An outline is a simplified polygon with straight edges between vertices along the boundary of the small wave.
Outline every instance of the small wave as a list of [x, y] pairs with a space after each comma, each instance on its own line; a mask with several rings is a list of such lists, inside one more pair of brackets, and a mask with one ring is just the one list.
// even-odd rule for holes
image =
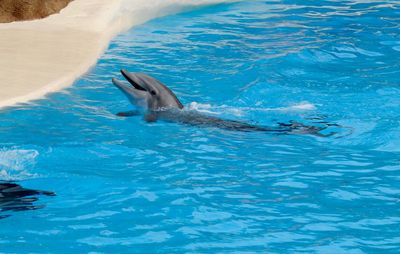
[[29, 173], [28, 169], [36, 163], [36, 159], [40, 153], [35, 150], [13, 149], [11, 150], [3, 148], [0, 151], [0, 180], [19, 180], [29, 178], [35, 175], [30, 173]]
[[[260, 112], [283, 111], [309, 111], [317, 109], [314, 104], [307, 102], [302, 102], [286, 107], [269, 108], [253, 107], [235, 107], [224, 105], [219, 106], [215, 106], [210, 104], [204, 104], [195, 102], [191, 102], [188, 107], [189, 110], [194, 110], [199, 112], [218, 115], [224, 113], [228, 113], [233, 114], [239, 116], [243, 115], [247, 112]], [[223, 110], [223, 112], [220, 111]]]

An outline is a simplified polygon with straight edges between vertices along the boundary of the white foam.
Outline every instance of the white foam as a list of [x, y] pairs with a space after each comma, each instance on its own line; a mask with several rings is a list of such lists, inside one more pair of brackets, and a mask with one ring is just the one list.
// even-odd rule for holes
[[234, 114], [232, 115], [241, 116], [248, 112], [261, 112], [282, 111], [286, 112], [301, 111], [311, 111], [316, 109], [316, 106], [314, 104], [307, 102], [302, 102], [286, 107], [267, 108], [259, 107], [235, 107], [224, 105], [218, 106], [214, 106], [210, 104], [204, 104], [196, 102], [191, 102], [188, 106], [188, 110], [193, 110], [204, 113], [211, 114], [215, 114], [217, 115], [225, 113]]
[[315, 110], [316, 108], [317, 107], [313, 104], [306, 102], [301, 102], [301, 103], [288, 107], [288, 110], [302, 110], [300, 111]]
[[195, 102], [191, 102], [188, 106], [187, 108], [190, 110], [192, 110], [204, 113], [211, 114], [219, 114], [221, 113], [211, 110], [219, 107], [214, 107], [210, 104], [204, 104]]
[[35, 150], [15, 149], [10, 149], [12, 150], [2, 148], [4, 149], [0, 149], [0, 179], [5, 180], [19, 180], [28, 178], [34, 176], [33, 174], [29, 173], [29, 168], [35, 165], [39, 152]]

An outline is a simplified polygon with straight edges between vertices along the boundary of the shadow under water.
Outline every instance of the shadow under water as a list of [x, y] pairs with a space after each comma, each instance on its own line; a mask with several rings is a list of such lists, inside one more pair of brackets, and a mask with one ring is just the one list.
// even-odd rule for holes
[[[264, 132], [272, 134], [287, 135], [293, 134], [298, 135], [310, 135], [318, 137], [328, 137], [335, 136], [338, 138], [350, 135], [352, 132], [352, 128], [329, 122], [325, 120], [325, 117], [316, 117], [305, 119], [307, 120], [311, 120], [310, 124], [298, 122], [294, 120], [290, 120], [286, 122], [273, 121], [278, 125], [274, 126], [267, 126], [257, 125], [236, 120], [224, 119], [199, 113], [199, 112], [192, 110], [169, 109], [165, 110], [150, 111], [144, 115], [144, 120], [147, 122], [155, 122], [159, 119], [169, 122], [176, 122], [188, 125], [200, 127], [213, 127], [231, 131], [250, 132]], [[142, 115], [141, 111], [137, 110], [131, 110], [133, 111], [120, 112], [116, 114], [116, 116], [123, 117], [129, 117]], [[347, 133], [343, 134], [343, 130], [347, 131]]]
[[32, 210], [40, 209], [44, 207], [43, 205], [35, 205], [34, 202], [38, 201], [38, 195], [55, 196], [55, 192], [45, 191], [39, 190], [27, 189], [17, 184], [12, 182], [8, 182], [0, 181], [0, 220], [11, 216], [10, 212], [14, 212]]

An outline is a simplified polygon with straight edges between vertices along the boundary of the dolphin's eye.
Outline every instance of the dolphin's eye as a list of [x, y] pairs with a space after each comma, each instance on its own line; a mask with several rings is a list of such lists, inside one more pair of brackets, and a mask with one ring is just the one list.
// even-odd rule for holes
[[156, 93], [153, 89], [150, 93], [153, 95], [156, 95]]

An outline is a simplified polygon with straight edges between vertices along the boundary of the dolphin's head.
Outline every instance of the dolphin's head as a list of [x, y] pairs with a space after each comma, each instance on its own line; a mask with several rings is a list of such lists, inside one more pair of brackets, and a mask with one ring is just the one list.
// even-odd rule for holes
[[121, 82], [113, 78], [114, 85], [118, 87], [128, 98], [133, 104], [139, 106], [143, 107], [147, 107], [148, 110], [155, 111], [171, 108], [178, 108], [182, 110], [183, 106], [174, 93], [167, 87], [159, 81], [145, 74], [141, 73], [131, 73], [125, 70], [121, 70], [122, 74], [132, 86], [126, 86]]
[[148, 94], [147, 92], [125, 84], [117, 79], [113, 78], [112, 81], [115, 86], [123, 92], [132, 104], [140, 108], [147, 108], [147, 102], [149, 98]]

